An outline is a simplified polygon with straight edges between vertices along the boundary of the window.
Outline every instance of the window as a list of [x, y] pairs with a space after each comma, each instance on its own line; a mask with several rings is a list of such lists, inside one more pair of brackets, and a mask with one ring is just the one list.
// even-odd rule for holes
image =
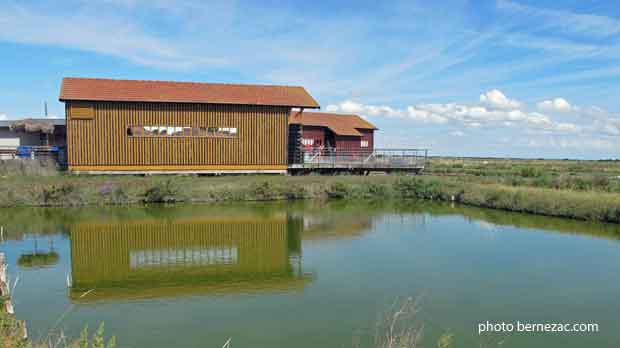
[[303, 138], [302, 140], [302, 144], [305, 146], [313, 146], [314, 144], [314, 139], [309, 139]]
[[209, 127], [208, 130], [208, 136], [217, 137], [225, 137], [236, 136], [237, 134], [237, 128], [219, 127]]
[[168, 126], [131, 126], [127, 128], [127, 135], [131, 137], [236, 137], [238, 134], [238, 129], [229, 127], [190, 127]]
[[369, 142], [366, 140], [361, 140], [360, 145], [361, 148], [365, 148], [369, 147]]
[[90, 120], [94, 118], [94, 108], [92, 103], [82, 102], [77, 102], [73, 101], [75, 102], [70, 102], [69, 107], [70, 118], [75, 119], [81, 119]]

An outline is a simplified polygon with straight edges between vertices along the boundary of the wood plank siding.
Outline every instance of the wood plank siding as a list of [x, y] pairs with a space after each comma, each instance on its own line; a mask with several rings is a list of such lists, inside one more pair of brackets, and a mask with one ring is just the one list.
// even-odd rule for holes
[[[156, 171], [281, 170], [287, 170], [287, 141], [288, 117], [291, 107], [285, 106], [215, 104], [206, 103], [134, 102], [100, 101], [90, 102], [66, 100], [68, 158], [70, 171]], [[164, 137], [128, 136], [127, 129], [132, 126], [209, 127], [233, 127], [237, 129], [236, 137], [185, 136]], [[93, 117], [88, 116], [89, 109]]]

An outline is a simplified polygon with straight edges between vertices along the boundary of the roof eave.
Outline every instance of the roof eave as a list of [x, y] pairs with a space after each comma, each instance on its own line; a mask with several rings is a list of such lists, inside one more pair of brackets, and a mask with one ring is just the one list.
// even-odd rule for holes
[[320, 109], [320, 105], [294, 105], [278, 104], [256, 103], [249, 103], [215, 102], [195, 101], [189, 100], [185, 101], [173, 100], [111, 100], [107, 99], [87, 98], [68, 98], [61, 95], [58, 100], [61, 102], [80, 101], [81, 102], [112, 102], [135, 103], [169, 103], [192, 104], [207, 104], [230, 105], [241, 105], [264, 106], [284, 107], [289, 108], [319, 109]]

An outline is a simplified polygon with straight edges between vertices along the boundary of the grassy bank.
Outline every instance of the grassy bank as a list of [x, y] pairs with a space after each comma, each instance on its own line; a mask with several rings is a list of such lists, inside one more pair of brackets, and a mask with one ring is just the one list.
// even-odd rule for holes
[[[517, 180], [514, 175], [515, 170], [520, 173], [541, 172], [541, 168], [512, 170], [510, 175], [505, 173], [500, 176], [486, 176], [469, 174], [465, 171], [451, 175], [438, 175], [436, 164], [431, 164], [430, 172], [434, 174], [415, 177], [395, 175], [367, 176], [235, 176], [210, 177], [188, 176], [79, 176], [51, 172], [46, 169], [22, 169], [23, 175], [3, 175], [0, 181], [0, 206], [64, 206], [109, 205], [188, 202], [193, 203], [207, 203], [214, 202], [319, 199], [420, 199], [458, 202], [468, 205], [544, 215], [605, 222], [620, 222], [620, 194], [607, 182], [615, 184], [614, 175], [605, 177], [607, 181], [597, 179], [600, 185], [569, 186], [535, 185], [528, 174]], [[597, 174], [583, 170], [576, 176], [599, 175], [602, 168], [597, 168]], [[523, 168], [533, 168], [530, 163], [524, 161]], [[507, 166], [499, 162], [493, 166]]]
[[16, 320], [14, 316], [5, 312], [4, 310], [0, 309], [0, 348], [20, 348], [29, 346], [29, 341], [23, 337], [23, 324], [17, 320]]
[[95, 348], [116, 348], [116, 338], [113, 336], [106, 341], [103, 324], [90, 336], [88, 332], [88, 328], [84, 328], [78, 339], [71, 339], [66, 337], [61, 333], [50, 335], [45, 339], [40, 341], [35, 342], [23, 337], [23, 322], [16, 320], [14, 316], [5, 312], [0, 309], [0, 348], [72, 348], [76, 347]]
[[530, 159], [526, 160], [487, 158], [462, 158], [436, 157], [430, 159], [429, 166], [425, 169], [426, 174], [438, 176], [455, 176], [466, 181], [482, 183], [496, 183], [511, 186], [524, 186], [579, 191], [592, 191], [614, 193], [620, 193], [620, 161], [603, 160], [595, 161], [573, 160], [538, 160]]

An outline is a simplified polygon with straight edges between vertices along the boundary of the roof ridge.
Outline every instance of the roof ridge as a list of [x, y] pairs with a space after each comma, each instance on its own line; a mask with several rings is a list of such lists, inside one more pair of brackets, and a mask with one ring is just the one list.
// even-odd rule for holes
[[87, 77], [67, 76], [63, 77], [63, 81], [67, 79], [82, 80], [112, 81], [123, 82], [148, 82], [161, 83], [184, 84], [209, 85], [238, 86], [271, 87], [301, 88], [305, 87], [298, 85], [287, 85], [269, 84], [247, 83], [238, 83], [216, 82], [207, 82], [185, 81], [162, 80], [138, 79], [123, 79], [109, 78], [91, 77]]
[[303, 86], [226, 83], [199, 82], [187, 81], [137, 80], [87, 77], [63, 77], [61, 86], [59, 100], [62, 101], [73, 100], [142, 102], [179, 102], [226, 104], [265, 105], [311, 108], [321, 108], [318, 103]]
[[[335, 112], [331, 112], [313, 111], [305, 111], [302, 113], [307, 114], [321, 114], [328, 115], [347, 116], [353, 116], [362, 118], [363, 117], [357, 114], [343, 113]], [[299, 112], [297, 111], [292, 111], [295, 112]]]

